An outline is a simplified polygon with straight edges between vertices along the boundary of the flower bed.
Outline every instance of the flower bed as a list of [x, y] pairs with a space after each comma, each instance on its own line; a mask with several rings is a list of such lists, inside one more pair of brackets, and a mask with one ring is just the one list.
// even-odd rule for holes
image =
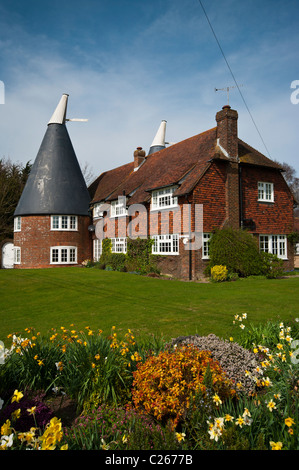
[[[150, 337], [148, 341], [137, 341], [130, 329], [120, 337], [113, 326], [110, 336], [105, 337], [101, 330], [93, 331], [87, 326], [84, 331], [76, 331], [73, 325], [53, 330], [45, 337], [28, 327], [23, 336], [10, 334], [11, 348], [0, 350], [0, 450], [32, 449], [37, 450], [69, 449], [102, 450], [166, 450], [235, 449], [296, 450], [298, 446], [298, 341], [298, 322], [288, 325], [272, 323], [259, 327], [245, 327], [246, 314], [235, 316], [234, 325], [242, 328], [242, 340], [237, 344], [232, 339], [224, 341], [211, 334], [206, 337], [194, 336], [177, 338], [170, 343]], [[71, 414], [64, 414], [70, 404]]]

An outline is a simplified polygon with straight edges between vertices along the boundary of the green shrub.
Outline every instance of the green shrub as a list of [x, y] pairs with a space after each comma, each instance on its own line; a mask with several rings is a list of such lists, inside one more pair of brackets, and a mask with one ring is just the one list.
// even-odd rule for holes
[[226, 228], [215, 232], [212, 236], [210, 242], [210, 261], [207, 270], [209, 275], [213, 266], [218, 265], [226, 266], [230, 273], [236, 273], [242, 277], [246, 277], [250, 275], [258, 275], [265, 274], [265, 264], [261, 255], [256, 241], [251, 234], [244, 230], [235, 230], [231, 228]]
[[152, 248], [154, 241], [151, 239], [143, 239], [138, 237], [137, 239], [128, 239], [127, 244], [127, 265], [128, 271], [140, 272], [142, 274], [146, 274], [150, 272], [159, 273], [156, 264], [156, 259], [152, 254]]

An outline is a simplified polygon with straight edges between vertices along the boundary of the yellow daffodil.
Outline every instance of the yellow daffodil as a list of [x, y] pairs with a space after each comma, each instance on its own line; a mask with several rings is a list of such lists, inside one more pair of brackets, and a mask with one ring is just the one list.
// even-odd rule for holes
[[282, 450], [282, 446], [283, 446], [282, 442], [278, 442], [270, 441], [271, 449], [272, 450]]
[[213, 397], [213, 400], [217, 407], [218, 406], [222, 404], [222, 400], [220, 398], [216, 393]]
[[274, 409], [276, 409], [276, 403], [272, 400], [270, 400], [267, 405], [267, 406], [271, 413], [273, 410]]
[[285, 419], [285, 422], [286, 426], [291, 427], [294, 423], [295, 425], [295, 420], [294, 422], [293, 418], [289, 417]]
[[10, 433], [11, 427], [11, 423], [9, 419], [7, 419], [5, 423], [2, 425], [1, 430], [1, 435], [8, 435]]
[[36, 406], [32, 406], [34, 407], [27, 409], [28, 414], [30, 415], [34, 415], [36, 410]]
[[11, 414], [14, 419], [19, 419], [21, 415], [21, 410], [20, 408], [16, 410]]
[[11, 400], [12, 404], [13, 402], [17, 402], [18, 403], [22, 398], [24, 396], [22, 392], [20, 392], [17, 390], [15, 390], [13, 396]]

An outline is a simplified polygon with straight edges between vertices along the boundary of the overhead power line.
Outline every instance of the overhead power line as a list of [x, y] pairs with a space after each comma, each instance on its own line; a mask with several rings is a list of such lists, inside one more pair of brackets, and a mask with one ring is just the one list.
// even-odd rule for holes
[[219, 48], [228, 68], [241, 97], [244, 104], [258, 133], [263, 144], [270, 158], [270, 153], [267, 147], [261, 134], [249, 108], [243, 95], [237, 82], [234, 74], [232, 70], [221, 45], [218, 39], [214, 29], [209, 18], [201, 0], [198, 0], [200, 4], [208, 23], [216, 41]]

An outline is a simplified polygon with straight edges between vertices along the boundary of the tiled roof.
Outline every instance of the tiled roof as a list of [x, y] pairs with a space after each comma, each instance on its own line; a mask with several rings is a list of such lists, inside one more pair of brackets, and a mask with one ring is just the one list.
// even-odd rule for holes
[[[150, 200], [152, 190], [172, 185], [178, 184], [178, 190], [173, 194], [177, 196], [190, 193], [208, 168], [214, 159], [228, 159], [217, 146], [217, 127], [194, 136], [147, 156], [145, 161], [135, 172], [133, 158], [132, 162], [102, 174], [93, 184], [92, 203], [115, 200], [120, 196], [128, 196], [128, 204], [144, 203]], [[239, 156], [242, 163], [261, 165], [279, 169], [279, 166], [238, 138], [239, 142]]]
[[277, 169], [282, 170], [281, 166], [275, 162], [271, 160], [249, 145], [238, 138], [239, 142], [238, 151], [240, 162], [250, 164], [269, 167]]

